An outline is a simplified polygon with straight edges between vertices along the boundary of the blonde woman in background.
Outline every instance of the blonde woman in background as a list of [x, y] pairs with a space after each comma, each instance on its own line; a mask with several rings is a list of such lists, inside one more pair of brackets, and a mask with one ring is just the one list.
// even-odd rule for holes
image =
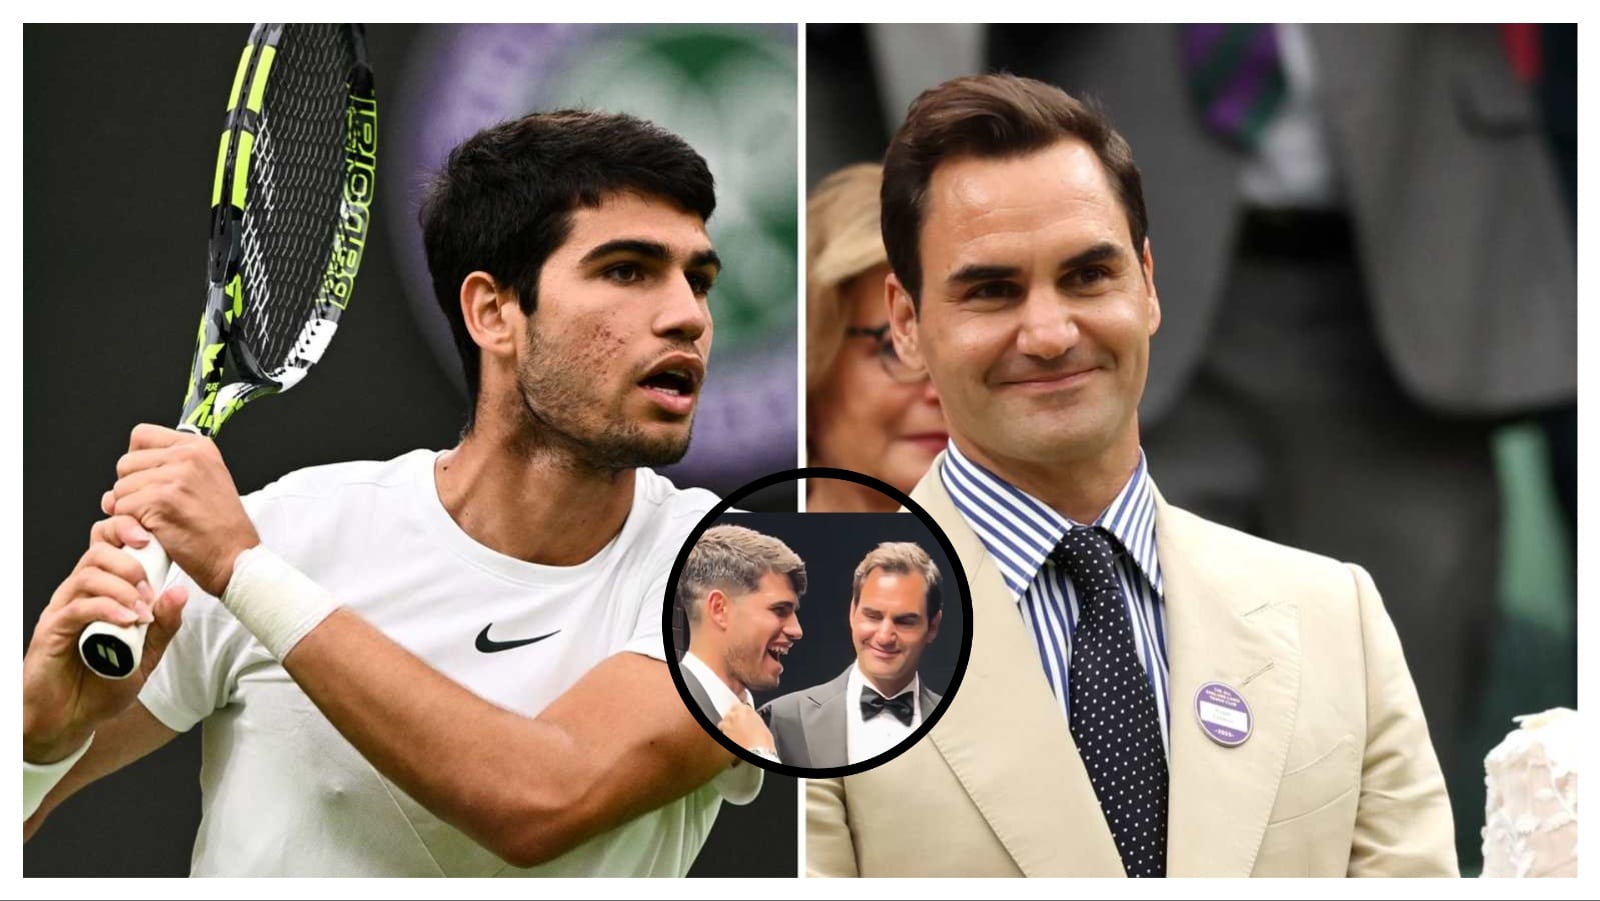
[[[807, 445], [810, 465], [844, 468], [870, 475], [908, 493], [949, 440], [938, 397], [924, 370], [911, 368], [896, 356], [889, 332], [884, 283], [889, 270], [879, 228], [880, 165], [855, 163], [832, 174], [819, 183], [808, 200], [807, 271]], [[893, 511], [899, 504], [867, 486], [835, 479], [808, 480], [808, 512]]]

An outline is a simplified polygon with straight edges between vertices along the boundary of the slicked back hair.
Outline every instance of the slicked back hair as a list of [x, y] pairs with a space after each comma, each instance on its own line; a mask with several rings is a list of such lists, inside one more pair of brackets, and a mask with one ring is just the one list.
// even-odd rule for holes
[[942, 597], [940, 571], [925, 550], [915, 542], [884, 542], [869, 552], [857, 566], [853, 577], [851, 609], [859, 602], [864, 584], [869, 575], [875, 571], [896, 574], [916, 574], [922, 577], [925, 585], [926, 613], [929, 622], [942, 610]]
[[927, 189], [939, 163], [960, 157], [1011, 158], [1039, 151], [1071, 137], [1084, 141], [1098, 157], [1127, 217], [1135, 255], [1141, 260], [1148, 224], [1140, 176], [1128, 144], [1099, 109], [1043, 82], [1008, 74], [960, 77], [923, 92], [910, 106], [885, 155], [881, 199], [882, 235], [890, 266], [920, 313], [921, 280], [920, 229], [926, 216]]

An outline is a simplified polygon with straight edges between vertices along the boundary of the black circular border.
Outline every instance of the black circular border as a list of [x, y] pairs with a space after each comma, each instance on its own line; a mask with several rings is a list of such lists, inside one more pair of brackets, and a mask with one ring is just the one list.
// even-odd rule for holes
[[[890, 761], [925, 738], [953, 701], [966, 673], [972, 647], [973, 613], [969, 584], [957, 552], [944, 531], [924, 508], [903, 492], [875, 478], [854, 471], [829, 467], [802, 467], [768, 474], [733, 491], [707, 512], [686, 537], [669, 575], [662, 612], [662, 632], [668, 667], [679, 695], [689, 712], [710, 736], [740, 759], [769, 771], [798, 778], [832, 778], [858, 774]], [[894, 499], [926, 525], [944, 551], [955, 578], [965, 622], [955, 670], [940, 702], [913, 733], [888, 751], [861, 762], [839, 767], [805, 768], [768, 760], [746, 750], [721, 733], [717, 723], [711, 723], [687, 690], [676, 651], [671, 642], [673, 609], [677, 585], [688, 555], [700, 536], [739, 500], [761, 490], [786, 482], [829, 477], [852, 482], [874, 489]]]

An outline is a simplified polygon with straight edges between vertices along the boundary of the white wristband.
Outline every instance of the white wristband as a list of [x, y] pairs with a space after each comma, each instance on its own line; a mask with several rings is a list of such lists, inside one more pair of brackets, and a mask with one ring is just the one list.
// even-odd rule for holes
[[267, 649], [276, 659], [281, 660], [305, 635], [339, 606], [332, 594], [262, 545], [258, 545], [239, 554], [234, 563], [233, 572], [220, 601]]
[[60, 761], [46, 764], [34, 764], [23, 760], [24, 794], [24, 821], [32, 816], [37, 810], [46, 795], [72, 768], [91, 746], [94, 737], [92, 733], [85, 743], [73, 753]]
[[728, 803], [738, 806], [744, 806], [754, 801], [762, 788], [764, 772], [763, 768], [751, 764], [740, 758], [735, 758], [733, 764], [721, 772], [713, 779], [712, 784]]

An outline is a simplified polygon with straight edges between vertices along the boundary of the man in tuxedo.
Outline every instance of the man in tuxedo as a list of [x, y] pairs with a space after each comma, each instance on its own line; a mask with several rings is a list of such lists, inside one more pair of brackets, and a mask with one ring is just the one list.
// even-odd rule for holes
[[940, 572], [925, 550], [913, 542], [883, 542], [865, 556], [854, 571], [849, 618], [856, 659], [844, 672], [827, 683], [777, 698], [760, 711], [771, 729], [781, 760], [796, 767], [827, 768], [857, 763], [890, 751], [917, 729], [942, 697], [921, 684], [917, 669], [923, 652], [936, 639], [941, 619]]
[[1137, 412], [1161, 313], [1140, 177], [1129, 145], [1097, 111], [1041, 81], [1002, 75], [957, 79], [925, 93], [912, 106], [885, 156], [882, 229], [893, 273], [886, 288], [896, 350], [909, 364], [926, 367], [942, 398], [952, 443], [911, 495], [942, 525], [970, 578], [974, 619], [967, 679], [927, 739], [869, 773], [808, 782], [808, 869], [818, 875], [1282, 876], [1287, 875], [1454, 875], [1457, 871], [1448, 798], [1402, 649], [1373, 582], [1361, 567], [1271, 543], [1201, 519], [1164, 502], [1143, 456]]
[[804, 561], [780, 539], [740, 526], [722, 525], [706, 530], [690, 552], [676, 590], [679, 603], [686, 612], [690, 633], [689, 648], [680, 661], [685, 686], [708, 723], [715, 724], [740, 746], [767, 759], [777, 759], [770, 733], [754, 711], [751, 690], [776, 690], [783, 670], [782, 659], [803, 634], [798, 617], [799, 602], [808, 587]]

